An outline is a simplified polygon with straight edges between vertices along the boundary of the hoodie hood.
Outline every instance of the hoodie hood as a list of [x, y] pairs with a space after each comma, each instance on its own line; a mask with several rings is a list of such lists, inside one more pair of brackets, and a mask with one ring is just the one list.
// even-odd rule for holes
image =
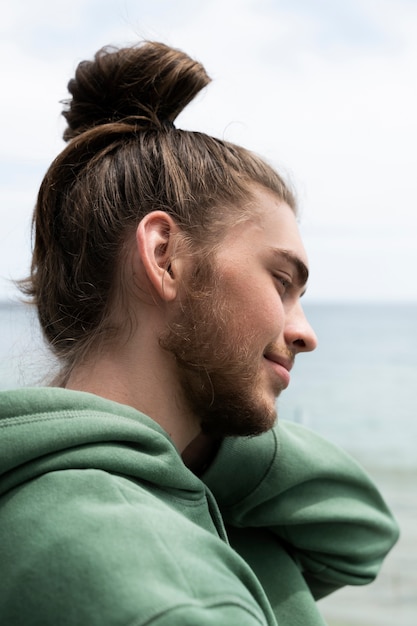
[[51, 471], [67, 469], [97, 469], [112, 472], [142, 482], [154, 484], [166, 490], [181, 491], [181, 497], [194, 499], [200, 497], [204, 488], [201, 482], [185, 467], [175, 446], [165, 431], [152, 419], [130, 407], [113, 402], [88, 393], [54, 388], [35, 388], [0, 392], [0, 496], [20, 484]]

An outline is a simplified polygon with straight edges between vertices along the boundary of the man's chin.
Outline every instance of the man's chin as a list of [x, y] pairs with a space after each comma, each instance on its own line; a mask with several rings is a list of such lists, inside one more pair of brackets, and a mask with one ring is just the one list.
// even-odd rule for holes
[[275, 401], [271, 404], [249, 408], [241, 406], [232, 411], [224, 412], [208, 415], [201, 422], [202, 431], [207, 435], [211, 437], [222, 438], [228, 436], [238, 436], [242, 437], [257, 436], [272, 429], [277, 420], [277, 413]]

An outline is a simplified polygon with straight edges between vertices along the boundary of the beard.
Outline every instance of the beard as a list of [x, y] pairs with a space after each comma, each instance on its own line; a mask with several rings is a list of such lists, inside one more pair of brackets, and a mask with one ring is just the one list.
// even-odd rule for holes
[[[196, 270], [188, 286], [186, 295], [180, 305], [169, 328], [160, 339], [160, 346], [174, 356], [176, 362], [180, 387], [187, 407], [199, 421], [203, 432], [212, 437], [259, 435], [272, 427], [277, 419], [276, 407], [262, 397], [261, 361], [263, 353], [253, 347], [256, 343], [253, 337], [246, 337], [236, 311], [231, 310], [229, 300], [216, 277], [218, 273], [213, 263], [206, 259], [204, 266]], [[282, 388], [277, 382], [274, 392], [277, 397]]]

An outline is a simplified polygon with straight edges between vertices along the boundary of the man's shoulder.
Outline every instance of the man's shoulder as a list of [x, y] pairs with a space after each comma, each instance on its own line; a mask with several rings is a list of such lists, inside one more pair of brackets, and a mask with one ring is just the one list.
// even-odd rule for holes
[[[239, 611], [257, 613], [260, 609], [239, 579], [247, 569], [224, 542], [192, 520], [200, 504], [194, 502], [190, 516], [185, 514], [175, 499], [165, 498], [149, 485], [99, 470], [90, 469], [84, 470], [69, 469], [48, 473], [9, 493], [0, 515], [1, 528], [12, 538], [5, 551], [9, 575], [0, 597], [23, 598], [34, 607], [34, 597], [46, 609], [45, 592], [50, 598], [49, 610], [57, 615], [78, 610], [68, 623], [82, 623], [92, 610], [106, 623], [144, 623], [159, 614], [177, 624], [189, 614], [219, 613], [219, 620], [223, 612], [239, 615]], [[95, 619], [88, 618], [88, 623], [95, 624]], [[23, 579], [27, 585], [22, 592]]]

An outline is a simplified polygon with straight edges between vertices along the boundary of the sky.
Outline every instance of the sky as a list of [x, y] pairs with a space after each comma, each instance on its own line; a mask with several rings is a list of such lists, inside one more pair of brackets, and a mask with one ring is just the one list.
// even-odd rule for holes
[[144, 39], [159, 40], [183, 50], [203, 63], [213, 81], [177, 119], [177, 127], [202, 131], [238, 143], [258, 153], [287, 177], [296, 188], [300, 209], [300, 227], [310, 262], [311, 277], [306, 298], [312, 301], [417, 301], [417, 114], [417, 0], [146, 0], [72, 0], [71, 4], [57, 0], [17, 0], [3, 4], [0, 25], [1, 136], [0, 145], [0, 299], [19, 296], [13, 281], [26, 276], [30, 264], [31, 216], [39, 185], [52, 160], [64, 148], [61, 101], [67, 97], [66, 86], [80, 60], [91, 58], [104, 45], [126, 46]]

